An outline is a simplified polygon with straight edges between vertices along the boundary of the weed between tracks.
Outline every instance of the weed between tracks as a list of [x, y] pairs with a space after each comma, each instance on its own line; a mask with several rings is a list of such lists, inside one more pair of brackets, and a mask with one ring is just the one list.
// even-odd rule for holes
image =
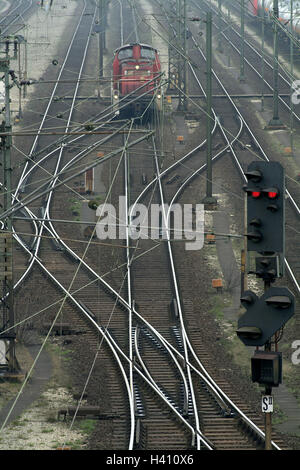
[[[4, 430], [0, 435], [0, 450], [53, 450], [63, 446], [69, 447], [73, 450], [82, 450], [86, 448], [87, 439], [93, 431], [96, 424], [96, 420], [86, 419], [75, 420], [73, 427], [70, 420], [68, 421], [58, 420], [58, 413], [59, 409], [78, 404], [73, 397], [65, 370], [69, 357], [69, 351], [62, 350], [56, 343], [46, 346], [50, 353], [53, 365], [53, 372], [46, 389], [40, 396], [23, 414], [6, 426]], [[21, 383], [8, 383], [2, 382], [0, 385], [1, 406], [8, 400], [13, 400], [16, 396], [21, 386]], [[18, 347], [22, 352], [22, 367], [26, 366], [26, 370], [29, 369], [32, 359], [25, 347], [18, 345]]]

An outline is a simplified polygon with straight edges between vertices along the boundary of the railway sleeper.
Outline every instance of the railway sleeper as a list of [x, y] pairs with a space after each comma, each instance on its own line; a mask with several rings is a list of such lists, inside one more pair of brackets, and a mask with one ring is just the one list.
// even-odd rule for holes
[[121, 417], [118, 415], [110, 415], [101, 413], [100, 407], [96, 406], [79, 406], [81, 407], [74, 406], [70, 406], [66, 408], [62, 408], [58, 410], [58, 421], [62, 416], [64, 421], [69, 417], [73, 417], [74, 416], [83, 418], [88, 416], [91, 418], [102, 420], [109, 420], [118, 419]]
[[141, 417], [145, 417], [146, 415], [146, 414], [143, 402], [141, 395], [141, 393], [137, 384], [134, 384], [134, 393], [135, 411], [135, 416]]
[[183, 353], [184, 352], [184, 348], [183, 346], [181, 330], [179, 327], [175, 326], [174, 326], [172, 327], [171, 328], [172, 332], [175, 338], [176, 342], [179, 352]]
[[181, 414], [183, 414], [183, 410], [181, 409], [179, 405], [177, 405], [173, 398], [171, 398], [169, 394], [165, 391], [161, 384], [159, 384], [158, 382], [156, 383], [157, 387], [161, 393], [176, 410]]
[[135, 432], [134, 445], [134, 449], [139, 450], [147, 449], [147, 429], [146, 427], [140, 419], [137, 419], [136, 423]]
[[177, 174], [176, 174], [173, 176], [168, 180], [166, 184], [171, 184], [179, 179], [181, 177]]
[[142, 184], [145, 185], [146, 185], [148, 180], [147, 181], [147, 176], [144, 172], [142, 175]]
[[166, 349], [158, 339], [153, 335], [151, 333], [148, 329], [143, 327], [141, 330], [148, 340], [156, 346], [156, 348], [165, 354], [167, 353], [167, 351]]
[[179, 319], [179, 314], [177, 300], [176, 298], [173, 298], [170, 304], [170, 309], [171, 315], [172, 315], [177, 319]]
[[51, 241], [54, 246], [54, 248], [56, 251], [65, 252], [65, 250], [61, 243], [57, 240], [55, 238], [51, 238]]
[[53, 336], [57, 336], [76, 335], [83, 334], [86, 332], [81, 330], [77, 330], [73, 328], [67, 323], [62, 323], [52, 326], [52, 323], [49, 323], [45, 324], [44, 322], [43, 327], [43, 333], [47, 334], [51, 327], [51, 335]]
[[240, 418], [238, 420], [238, 425], [247, 436], [251, 438], [252, 441], [256, 442], [259, 446], [263, 447], [264, 445], [264, 439], [253, 429], [244, 421]]
[[206, 383], [206, 382], [200, 379], [199, 382], [201, 386], [204, 391], [209, 397], [211, 401], [218, 411], [219, 415], [226, 418], [235, 418], [236, 414], [234, 410], [228, 406], [225, 406], [219, 402], [219, 401], [211, 390]]
[[74, 262], [78, 263], [80, 262], [79, 258], [75, 257], [74, 256], [72, 253], [70, 253], [68, 249], [65, 249], [64, 248], [63, 253], [66, 257], [70, 259]]
[[[174, 408], [181, 414], [183, 414], [183, 412], [173, 399], [169, 397], [160, 384], [157, 382], [156, 384], [161, 394], [165, 399], [169, 401]], [[159, 399], [157, 394], [149, 384], [141, 383], [141, 386], [144, 387], [144, 386], [150, 391], [151, 395], [158, 399], [158, 400], [162, 400], [160, 397]], [[167, 404], [163, 401], [160, 402], [164, 404], [162, 405], [167, 409], [169, 413], [173, 413], [172, 412]], [[182, 423], [176, 416], [175, 419], [179, 421], [180, 425]]]
[[94, 321], [97, 321], [97, 318], [95, 314], [89, 309], [87, 307], [84, 303], [79, 300], [77, 300], [78, 304], [83, 308]]

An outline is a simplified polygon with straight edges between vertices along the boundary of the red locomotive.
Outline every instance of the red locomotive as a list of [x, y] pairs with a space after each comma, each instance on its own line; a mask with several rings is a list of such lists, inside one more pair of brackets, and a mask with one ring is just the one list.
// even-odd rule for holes
[[161, 101], [161, 93], [159, 85], [160, 84], [161, 66], [157, 49], [145, 44], [128, 44], [119, 48], [115, 51], [115, 55], [113, 63], [113, 77], [112, 100], [117, 109], [116, 113], [119, 114], [119, 109], [124, 109], [132, 114], [142, 112], [149, 107], [153, 107], [154, 103], [159, 105], [158, 101]]

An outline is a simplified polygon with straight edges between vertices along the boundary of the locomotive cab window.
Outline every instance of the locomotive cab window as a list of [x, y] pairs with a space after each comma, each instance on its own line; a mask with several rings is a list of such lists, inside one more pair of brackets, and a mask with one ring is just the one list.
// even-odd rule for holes
[[132, 47], [126, 47], [128, 48], [121, 49], [118, 53], [118, 57], [120, 60], [130, 58], [133, 56], [133, 51]]
[[155, 57], [155, 52], [154, 50], [149, 48], [141, 47], [141, 57], [143, 58], [150, 59], [154, 60], [156, 56]]

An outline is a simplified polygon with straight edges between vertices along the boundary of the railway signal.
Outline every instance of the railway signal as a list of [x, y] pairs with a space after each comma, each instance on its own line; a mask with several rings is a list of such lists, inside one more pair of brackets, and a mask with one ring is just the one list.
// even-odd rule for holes
[[288, 288], [284, 287], [272, 287], [265, 292], [260, 298], [252, 291], [245, 291], [241, 298], [241, 302], [247, 311], [238, 319], [238, 328], [236, 332], [240, 340], [247, 346], [262, 346], [267, 344], [275, 333], [282, 328], [285, 324], [294, 314], [294, 296]]
[[[280, 385], [282, 378], [282, 354], [276, 350], [279, 339], [278, 333], [294, 313], [294, 295], [285, 287], [270, 287], [277, 277], [282, 277], [284, 269], [285, 235], [285, 177], [284, 170], [278, 162], [269, 162], [257, 161], [250, 163], [245, 174], [249, 183], [243, 187], [247, 195], [246, 233], [248, 254], [255, 252], [262, 256], [255, 256], [255, 275], [264, 281], [264, 294], [260, 297], [251, 291], [245, 291], [240, 302], [245, 306], [246, 312], [238, 319], [238, 327], [236, 332], [240, 340], [247, 346], [264, 346], [264, 351], [257, 349], [251, 359], [252, 381], [265, 385], [265, 394], [262, 409], [265, 415], [265, 450], [272, 450], [271, 436], [272, 432], [272, 407], [266, 406], [265, 401], [273, 404], [272, 387]], [[275, 351], [271, 351], [273, 342], [275, 346]]]
[[282, 381], [282, 353], [278, 352], [266, 351], [261, 351], [257, 350], [251, 359], [252, 381], [260, 384], [267, 385], [270, 387], [277, 387]]
[[267, 162], [257, 161], [250, 164], [245, 174], [248, 180], [248, 185], [244, 188], [247, 194], [247, 252], [253, 251], [258, 252], [264, 255], [273, 255], [278, 252], [284, 255], [285, 241], [285, 187], [284, 168], [277, 162]]
[[269, 284], [275, 281], [276, 277], [282, 277], [283, 273], [281, 267], [280, 258], [277, 256], [265, 256], [263, 257], [256, 257], [255, 261], [256, 267], [255, 273], [257, 278], [261, 278]]

